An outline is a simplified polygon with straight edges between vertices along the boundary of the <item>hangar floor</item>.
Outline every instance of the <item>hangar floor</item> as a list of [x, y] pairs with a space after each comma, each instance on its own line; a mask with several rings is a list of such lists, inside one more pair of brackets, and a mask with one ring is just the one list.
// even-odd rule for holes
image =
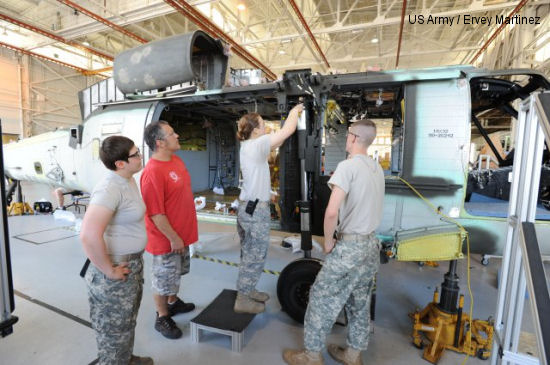
[[[88, 307], [85, 284], [78, 274], [85, 258], [76, 233], [69, 222], [55, 219], [52, 215], [9, 217], [13, 277], [16, 294], [16, 309], [14, 313], [19, 319], [13, 334], [0, 340], [1, 362], [5, 364], [88, 364], [95, 359], [96, 347], [93, 330], [89, 326]], [[197, 306], [196, 311], [173, 318], [185, 334], [178, 340], [167, 340], [153, 329], [154, 309], [150, 286], [151, 255], [145, 254], [145, 287], [136, 330], [135, 354], [152, 356], [156, 364], [282, 364], [281, 351], [287, 347], [301, 347], [303, 328], [282, 312], [276, 296], [277, 275], [263, 274], [257, 288], [272, 295], [265, 313], [256, 316], [245, 333], [244, 347], [241, 353], [232, 352], [229, 337], [204, 331], [199, 344], [191, 342], [188, 322], [211, 302], [225, 288], [235, 289], [237, 267], [196, 258], [192, 260], [191, 272], [182, 279], [180, 295], [185, 301], [193, 301]], [[449, 266], [444, 262], [438, 267], [420, 267], [417, 263], [393, 262], [382, 266], [378, 278], [376, 317], [369, 349], [362, 354], [365, 364], [419, 365], [428, 364], [421, 356], [421, 351], [411, 345], [411, 323], [408, 313], [426, 305], [432, 298], [434, 287], [440, 285]], [[239, 262], [239, 243], [234, 225], [201, 222], [199, 226], [200, 240], [195, 252], [202, 256], [233, 262]], [[479, 256], [474, 255], [471, 264], [472, 288], [475, 297], [474, 318], [487, 319], [495, 310], [497, 292], [496, 283], [500, 260], [494, 258], [487, 267], [479, 265]], [[290, 234], [272, 231], [266, 269], [281, 271], [286, 264], [301, 256], [279, 246], [282, 238]], [[346, 328], [336, 324], [329, 338], [329, 342], [345, 343]], [[465, 356], [446, 351], [440, 365], [461, 364]], [[466, 293], [466, 259], [459, 263], [461, 293]], [[531, 319], [526, 306], [524, 330], [529, 331]], [[467, 364], [489, 364], [476, 358], [469, 358]], [[336, 364], [325, 351], [326, 364]], [[466, 309], [470, 303], [466, 294]]]

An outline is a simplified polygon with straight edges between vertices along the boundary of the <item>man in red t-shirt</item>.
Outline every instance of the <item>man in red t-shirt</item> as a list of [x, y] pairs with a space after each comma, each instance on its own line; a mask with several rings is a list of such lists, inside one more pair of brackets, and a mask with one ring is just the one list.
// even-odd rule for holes
[[144, 137], [147, 144], [153, 153], [141, 176], [141, 191], [147, 210], [145, 220], [148, 239], [146, 250], [153, 255], [152, 276], [152, 285], [157, 315], [154, 328], [167, 338], [176, 339], [181, 337], [182, 333], [171, 317], [176, 314], [192, 311], [196, 306], [192, 303], [186, 303], [177, 297], [181, 276], [189, 272], [190, 262], [188, 246], [198, 240], [198, 234], [196, 214], [191, 185], [191, 179], [184, 163], [174, 152], [180, 149], [178, 136], [166, 121], [157, 121], [149, 124], [145, 129]]

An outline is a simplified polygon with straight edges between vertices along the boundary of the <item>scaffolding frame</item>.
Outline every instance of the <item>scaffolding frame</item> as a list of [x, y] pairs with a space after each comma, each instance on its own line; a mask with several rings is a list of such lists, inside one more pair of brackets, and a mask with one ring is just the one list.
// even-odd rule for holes
[[[503, 252], [502, 276], [498, 293], [493, 351], [491, 357], [491, 365], [508, 365], [515, 364], [530, 365], [547, 364], [550, 357], [550, 299], [539, 247], [534, 226], [539, 188], [543, 152], [545, 137], [548, 145], [550, 145], [550, 92], [536, 92], [522, 102], [520, 107], [516, 132], [516, 146], [512, 176], [506, 245]], [[526, 289], [528, 290], [539, 353], [539, 358], [518, 351], [519, 338], [524, 307]]]

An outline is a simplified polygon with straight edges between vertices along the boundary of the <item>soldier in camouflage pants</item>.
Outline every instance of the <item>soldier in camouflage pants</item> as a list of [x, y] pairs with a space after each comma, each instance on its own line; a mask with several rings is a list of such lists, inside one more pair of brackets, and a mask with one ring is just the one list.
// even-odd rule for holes
[[379, 267], [379, 257], [380, 246], [374, 232], [381, 223], [385, 187], [383, 171], [378, 163], [367, 155], [367, 149], [372, 143], [376, 135], [376, 125], [371, 120], [361, 120], [351, 124], [346, 141], [346, 151], [350, 154], [349, 158], [339, 163], [328, 184], [332, 191], [325, 213], [323, 229], [324, 233], [324, 248], [328, 256], [311, 289], [304, 324], [304, 350], [296, 350], [288, 349], [283, 352], [283, 358], [289, 365], [322, 365], [324, 361], [321, 352], [325, 345], [325, 340], [342, 308], [345, 308], [349, 321], [349, 328], [346, 348], [332, 344], [327, 346], [329, 354], [338, 362], [348, 365], [362, 365], [361, 351], [367, 349], [369, 339], [370, 303], [375, 276]]
[[148, 357], [140, 357], [132, 354], [134, 343], [134, 332], [142, 294], [143, 282], [143, 253], [147, 240], [144, 222], [144, 217], [146, 210], [137, 185], [132, 176], [141, 170], [142, 164], [140, 151], [133, 141], [123, 136], [109, 136], [102, 142], [98, 155], [108, 171], [104, 178], [97, 183], [92, 192], [89, 206], [83, 219], [80, 234], [83, 249], [89, 261], [85, 276], [90, 307], [90, 317], [93, 329], [96, 331], [99, 365], [153, 365], [153, 360]]
[[299, 116], [303, 109], [303, 104], [298, 104], [292, 108], [283, 126], [277, 132], [266, 134], [266, 126], [264, 121], [258, 113], [249, 113], [242, 116], [238, 122], [237, 138], [241, 141], [239, 154], [240, 168], [243, 177], [239, 201], [237, 227], [241, 242], [241, 260], [237, 284], [237, 293], [233, 310], [238, 313], [250, 313], [257, 314], [265, 311], [265, 302], [270, 298], [268, 293], [257, 291], [255, 287], [263, 270], [269, 243], [269, 237], [271, 188], [270, 174], [268, 160], [271, 151], [282, 145], [284, 141], [292, 135], [296, 129]]
[[127, 266], [131, 271], [125, 281], [109, 279], [91, 263], [84, 277], [88, 287], [90, 310], [90, 317], [93, 328], [96, 332], [99, 364], [130, 364], [134, 342], [134, 332], [138, 311], [142, 297], [143, 281], [143, 260], [142, 257], [129, 261]]
[[268, 203], [258, 203], [253, 215], [246, 213], [242, 203], [238, 210], [238, 220], [237, 229], [240, 237], [241, 247], [241, 260], [237, 283], [237, 290], [247, 295], [254, 290], [264, 268], [267, 253], [269, 244], [270, 218], [270, 211]]
[[379, 244], [374, 232], [368, 236], [367, 241], [337, 241], [334, 249], [328, 256], [312, 287], [304, 323], [304, 345], [306, 350], [312, 352], [319, 352], [324, 348], [326, 336], [330, 331], [342, 308], [344, 306], [349, 322], [348, 327], [347, 345], [358, 350], [366, 350], [368, 345], [370, 330], [370, 303], [374, 280], [379, 266]]

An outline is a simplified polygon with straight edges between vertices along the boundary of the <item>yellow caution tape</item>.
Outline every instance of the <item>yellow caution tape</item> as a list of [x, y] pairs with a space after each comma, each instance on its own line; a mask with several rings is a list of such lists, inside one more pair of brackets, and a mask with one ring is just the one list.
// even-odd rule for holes
[[[221, 264], [234, 267], [239, 267], [239, 264], [234, 262], [219, 259], [210, 257], [203, 256], [201, 255], [195, 254], [191, 257], [203, 260]], [[280, 272], [266, 269], [264, 269], [263, 272], [269, 274], [277, 276], [281, 275], [280, 274]]]

